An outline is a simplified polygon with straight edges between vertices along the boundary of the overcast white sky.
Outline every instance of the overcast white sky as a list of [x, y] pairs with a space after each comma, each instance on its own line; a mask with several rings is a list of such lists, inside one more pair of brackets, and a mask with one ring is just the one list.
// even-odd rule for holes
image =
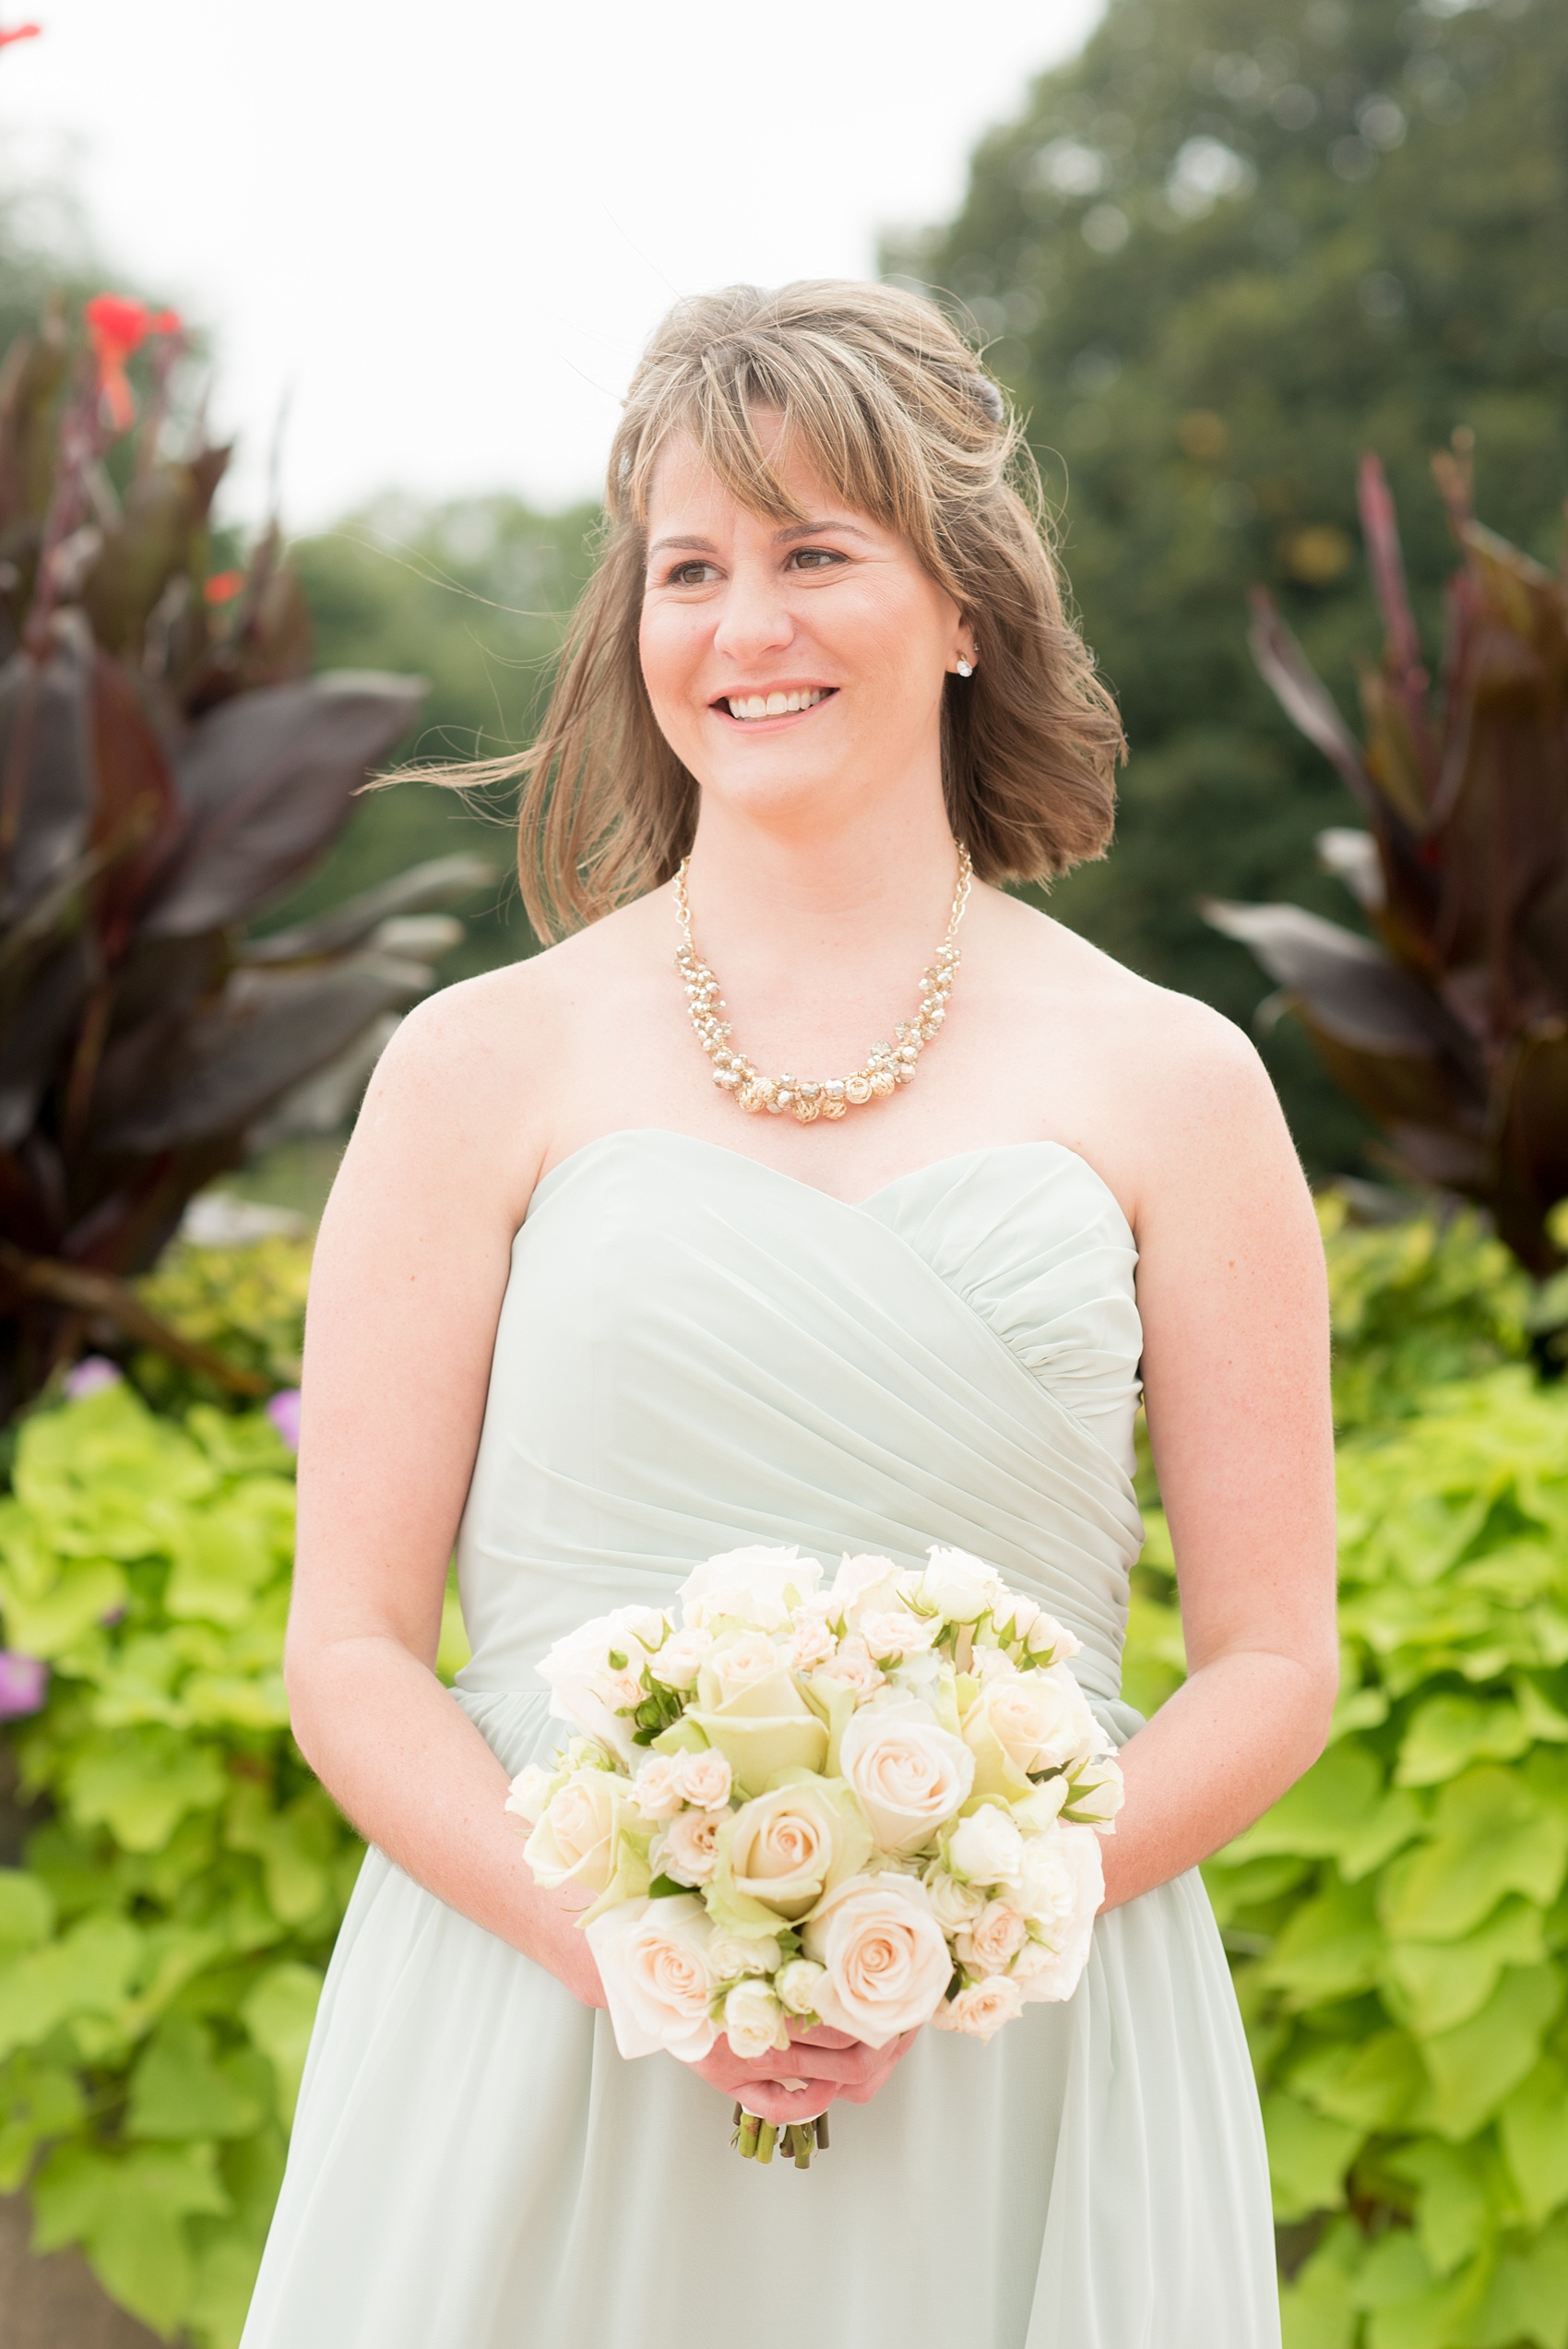
[[[734, 0], [30, 0], [45, 36], [0, 53], [0, 176], [61, 171], [79, 191], [102, 250], [124, 277], [214, 330], [218, 422], [241, 436], [230, 510], [253, 515], [260, 504], [274, 417], [288, 394], [284, 510], [293, 529], [313, 527], [390, 486], [436, 497], [504, 487], [550, 506], [595, 492], [618, 398], [644, 335], [672, 296], [733, 280], [871, 272], [879, 228], [943, 217], [962, 193], [965, 158], [978, 133], [1016, 108], [1032, 74], [1073, 51], [1099, 12], [1091, 0], [798, 0], [766, 7]], [[24, 0], [4, 0], [0, 22], [18, 22]]]

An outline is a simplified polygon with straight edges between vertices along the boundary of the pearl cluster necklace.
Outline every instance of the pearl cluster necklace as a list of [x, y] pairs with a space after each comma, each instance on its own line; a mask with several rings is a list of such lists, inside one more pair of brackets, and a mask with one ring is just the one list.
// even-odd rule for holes
[[921, 1054], [940, 1030], [960, 957], [955, 938], [971, 890], [972, 864], [967, 849], [959, 845], [956, 886], [945, 936], [922, 980], [917, 1018], [895, 1028], [895, 1043], [876, 1043], [863, 1064], [846, 1078], [823, 1080], [765, 1077], [745, 1055], [731, 1048], [731, 1025], [719, 1016], [726, 1008], [714, 972], [695, 947], [686, 885], [689, 858], [683, 859], [674, 877], [674, 897], [683, 942], [675, 959], [685, 986], [689, 1017], [699, 1043], [713, 1063], [713, 1080], [750, 1113], [791, 1114], [801, 1124], [843, 1117], [849, 1107], [864, 1105], [913, 1079]]

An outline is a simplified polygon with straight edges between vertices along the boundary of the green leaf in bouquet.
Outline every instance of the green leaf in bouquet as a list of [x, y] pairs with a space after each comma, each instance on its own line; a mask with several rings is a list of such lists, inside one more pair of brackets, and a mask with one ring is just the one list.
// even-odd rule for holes
[[1568, 2070], [1555, 2057], [1548, 2055], [1541, 2059], [1505, 2100], [1499, 2113], [1499, 2136], [1522, 2210], [1533, 2224], [1538, 2225], [1568, 2201]]
[[1443, 1788], [1433, 1813], [1431, 1839], [1391, 1863], [1381, 1882], [1380, 1901], [1385, 1928], [1396, 1939], [1457, 1939], [1479, 1925], [1507, 1892], [1519, 1892], [1544, 1907], [1557, 1896], [1568, 1862], [1568, 1816], [1543, 1804], [1520, 1775], [1490, 1764], [1476, 1766]]
[[1513, 1895], [1474, 1933], [1455, 1941], [1390, 1941], [1386, 1946], [1386, 1977], [1403, 2021], [1420, 2037], [1445, 2031], [1477, 2012], [1491, 1998], [1505, 1967], [1540, 1965], [1546, 1959], [1541, 1910]]
[[132, 2074], [125, 2128], [128, 2139], [220, 2139], [249, 2134], [267, 2116], [274, 2101], [274, 2083], [269, 2062], [255, 2049], [238, 2049], [225, 2058], [218, 2055], [211, 2028], [187, 2015], [166, 2015], [141, 2050]]
[[647, 1890], [647, 1897], [654, 1899], [678, 1897], [689, 1894], [692, 1889], [663, 1873], [658, 1873], [651, 1878]]
[[1332, 1875], [1318, 1895], [1295, 1910], [1262, 1965], [1265, 1978], [1282, 1992], [1288, 2009], [1320, 2005], [1372, 1988], [1379, 1979], [1384, 1941], [1376, 1914], [1374, 1888], [1370, 1884], [1347, 1885]]
[[0, 2065], [0, 2193], [13, 2193], [24, 2183], [39, 2147], [78, 2128], [86, 2114], [86, 2098], [77, 2075], [65, 2066], [24, 2049], [15, 2052]]
[[1419, 2048], [1406, 2032], [1386, 2029], [1362, 2040], [1331, 2042], [1292, 2065], [1288, 2084], [1292, 2093], [1328, 2117], [1353, 2124], [1364, 2133], [1391, 2128], [1403, 2121], [1426, 2082]]
[[1491, 2116], [1534, 2068], [1540, 2055], [1543, 2037], [1562, 2006], [1565, 1984], [1557, 1968], [1548, 1965], [1506, 1969], [1487, 2005], [1460, 2025], [1423, 2039], [1420, 2049], [1431, 2084], [1410, 2116], [1412, 2126], [1430, 2128], [1457, 2141], [1467, 2138]]
[[34, 2248], [42, 2251], [77, 2241], [110, 2293], [133, 2313], [166, 2334], [177, 2324], [194, 2284], [194, 2265], [183, 2221], [192, 2213], [225, 2213], [230, 2201], [218, 2173], [215, 2146], [199, 2141], [177, 2145], [145, 2145], [116, 2154], [75, 2140], [52, 2152], [33, 2184]]
[[245, 1997], [239, 2012], [255, 2044], [274, 2066], [279, 2109], [286, 2121], [291, 2121], [323, 1980], [319, 1972], [296, 1961], [285, 1961], [264, 1972]]
[[83, 1825], [105, 1824], [129, 1852], [151, 1852], [164, 1842], [185, 1814], [217, 1806], [227, 1791], [228, 1781], [216, 1752], [167, 1727], [151, 1723], [112, 1735], [106, 1733], [85, 1742], [64, 1773], [64, 1789], [71, 1814]]
[[1264, 2099], [1263, 2115], [1267, 2143], [1276, 2218], [1287, 2223], [1343, 2205], [1345, 2176], [1362, 2141], [1365, 2133], [1359, 2126], [1325, 2116], [1281, 2091]]
[[0, 2057], [17, 2048], [40, 2045], [65, 2020], [84, 2016], [113, 2019], [126, 1997], [141, 1955], [141, 1938], [135, 1926], [117, 1916], [101, 1914], [88, 1917], [59, 1939], [22, 1953], [0, 1964]]
[[1478, 1759], [1514, 1760], [1533, 1743], [1532, 1734], [1515, 1704], [1455, 1694], [1442, 1694], [1416, 1707], [1407, 1725], [1396, 1771], [1396, 1783], [1408, 1787], [1421, 1787], [1452, 1779]]

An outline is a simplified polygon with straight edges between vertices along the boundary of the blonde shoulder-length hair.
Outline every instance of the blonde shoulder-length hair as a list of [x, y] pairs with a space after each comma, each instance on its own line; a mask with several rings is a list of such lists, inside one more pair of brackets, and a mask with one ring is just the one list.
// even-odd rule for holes
[[1123, 733], [1115, 707], [1066, 611], [1033, 463], [1002, 394], [952, 326], [930, 302], [885, 284], [802, 280], [772, 292], [742, 285], [677, 304], [655, 333], [634, 376], [610, 458], [600, 559], [573, 614], [540, 733], [525, 753], [469, 766], [450, 781], [522, 781], [517, 855], [522, 897], [537, 936], [549, 942], [671, 878], [695, 833], [699, 786], [659, 731], [641, 673], [638, 646], [650, 482], [659, 452], [674, 435], [688, 434], [720, 480], [749, 508], [782, 523], [806, 520], [768, 465], [756, 435], [757, 411], [782, 418], [781, 441], [851, 508], [902, 534], [968, 619], [977, 641], [976, 674], [946, 683], [942, 725], [943, 774], [949, 820], [984, 881], [1041, 880], [1104, 853], [1111, 834]]

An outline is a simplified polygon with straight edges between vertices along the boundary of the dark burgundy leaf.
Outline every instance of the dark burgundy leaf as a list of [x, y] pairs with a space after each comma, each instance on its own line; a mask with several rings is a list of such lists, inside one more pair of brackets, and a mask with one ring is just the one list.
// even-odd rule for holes
[[249, 965], [271, 965], [303, 960], [346, 950], [361, 944], [386, 919], [457, 901], [497, 881], [496, 869], [478, 857], [461, 854], [427, 862], [339, 906], [313, 921], [246, 942], [241, 959]]
[[93, 777], [90, 730], [91, 640], [78, 614], [56, 614], [48, 654], [41, 662], [18, 650], [0, 672], [0, 930], [9, 927], [80, 858], [89, 840], [93, 813]]

